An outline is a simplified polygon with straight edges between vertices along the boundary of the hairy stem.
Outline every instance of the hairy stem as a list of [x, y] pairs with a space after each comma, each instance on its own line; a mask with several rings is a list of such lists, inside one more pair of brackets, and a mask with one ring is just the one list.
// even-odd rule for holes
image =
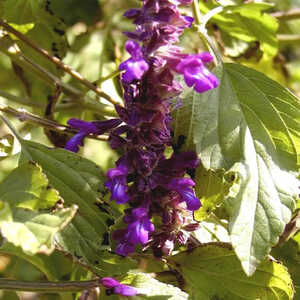
[[[0, 104], [0, 111], [10, 114], [16, 117], [21, 121], [26, 121], [37, 124], [39, 125], [50, 129], [61, 133], [68, 134], [73, 135], [71, 134], [77, 133], [77, 130], [75, 130], [68, 126], [59, 124], [54, 121], [42, 118], [33, 114], [26, 112], [23, 110], [17, 110], [6, 105]], [[109, 137], [102, 135], [100, 136], [90, 135], [86, 137], [89, 138], [102, 141], [107, 141]]]
[[223, 9], [223, 7], [217, 7], [212, 10], [202, 17], [201, 18], [198, 0], [194, 0], [193, 3], [193, 12], [197, 29], [201, 39], [206, 45], [213, 53], [215, 58], [215, 64], [218, 65], [222, 65], [223, 63], [222, 57], [219, 51], [210, 37], [207, 32], [206, 27], [207, 22], [216, 14], [220, 13]]
[[288, 20], [299, 19], [300, 17], [300, 8], [295, 8], [285, 11], [280, 11], [272, 13], [271, 15], [281, 21], [282, 20]]
[[20, 32], [16, 30], [4, 21], [0, 19], [0, 25], [4, 28], [9, 32], [13, 34], [33, 49], [35, 50], [46, 58], [51, 62], [55, 64], [55, 65], [69, 74], [75, 79], [85, 86], [89, 89], [94, 91], [96, 94], [105, 99], [114, 105], [119, 103], [113, 99], [92, 83], [86, 79], [80, 74], [69, 66], [63, 63], [61, 60], [54, 56], [51, 56], [46, 50], [41, 48], [21, 33]]
[[100, 280], [98, 279], [86, 281], [80, 281], [58, 282], [35, 282], [19, 281], [4, 279], [0, 279], [0, 290], [22, 291], [26, 291], [42, 293], [68, 293], [72, 292], [73, 293], [91, 289], [96, 288], [100, 286]]

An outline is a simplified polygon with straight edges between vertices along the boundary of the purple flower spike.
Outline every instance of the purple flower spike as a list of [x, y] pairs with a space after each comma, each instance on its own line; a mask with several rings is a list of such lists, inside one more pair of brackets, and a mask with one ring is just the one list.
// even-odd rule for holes
[[120, 64], [119, 69], [119, 70], [123, 70], [125, 71], [122, 76], [122, 80], [128, 83], [133, 81], [134, 80], [138, 80], [142, 78], [145, 72], [147, 72], [149, 68], [148, 64], [143, 58], [141, 49], [138, 43], [134, 41], [130, 40], [126, 42], [125, 47], [128, 53], [131, 54], [131, 58], [127, 60]]
[[105, 277], [101, 279], [101, 283], [104, 287], [108, 289], [106, 292], [109, 295], [114, 294], [118, 294], [124, 296], [133, 296], [137, 295], [137, 290], [133, 287], [126, 285], [122, 284], [118, 281], [113, 278], [109, 277]]
[[209, 90], [217, 87], [219, 83], [218, 78], [207, 69], [204, 64], [209, 62], [212, 60], [212, 56], [209, 53], [205, 52], [201, 54], [189, 55], [185, 58], [184, 58], [177, 64], [176, 69], [177, 72], [184, 75], [184, 79], [186, 83], [189, 87], [193, 87], [198, 93], [202, 93]]
[[195, 196], [194, 192], [190, 187], [190, 186], [194, 186], [195, 184], [193, 180], [188, 178], [173, 178], [168, 185], [169, 188], [176, 191], [177, 193], [181, 195], [183, 201], [185, 201], [187, 206], [187, 209], [193, 211], [197, 210], [201, 207], [201, 203], [199, 199]]
[[83, 146], [83, 142], [84, 138], [90, 134], [98, 134], [96, 135], [102, 134], [107, 131], [117, 126], [123, 122], [119, 119], [114, 119], [103, 121], [99, 121], [89, 122], [78, 119], [72, 118], [70, 119], [69, 119], [67, 123], [72, 127], [79, 130], [80, 131], [76, 134], [66, 143], [65, 148], [66, 149], [73, 152], [78, 152], [79, 150], [79, 146]]

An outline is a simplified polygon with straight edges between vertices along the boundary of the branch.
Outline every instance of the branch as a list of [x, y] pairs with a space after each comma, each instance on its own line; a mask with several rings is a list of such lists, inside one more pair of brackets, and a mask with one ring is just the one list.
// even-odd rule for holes
[[[78, 132], [77, 130], [73, 129], [69, 126], [59, 124], [54, 121], [42, 118], [33, 114], [26, 112], [23, 110], [17, 110], [13, 108], [6, 105], [0, 104], [0, 111], [10, 114], [16, 117], [21, 121], [27, 121], [32, 123], [39, 124], [39, 125], [50, 129], [61, 133], [72, 135]], [[102, 135], [103, 136], [90, 135], [86, 137], [89, 138], [102, 141], [107, 141], [109, 137]]]
[[57, 66], [69, 74], [75, 79], [85, 86], [89, 89], [92, 90], [101, 97], [105, 99], [114, 105], [117, 104], [121, 104], [113, 99], [92, 83], [86, 79], [80, 74], [69, 66], [63, 63], [61, 60], [54, 56], [51, 56], [46, 50], [41, 48], [29, 39], [24, 35], [18, 31], [16, 30], [4, 21], [0, 19], [0, 25], [4, 28], [9, 32], [13, 34], [17, 37], [22, 41], [42, 55]]
[[293, 44], [293, 43], [297, 44], [295, 43], [300, 43], [300, 34], [278, 34], [277, 37], [278, 41], [284, 43], [289, 43]]
[[0, 279], [0, 290], [22, 291], [26, 291], [42, 293], [73, 293], [96, 288], [100, 286], [100, 279], [91, 280], [87, 281], [80, 281], [58, 282], [36, 282], [18, 281], [6, 279]]
[[280, 11], [272, 13], [271, 15], [279, 20], [291, 20], [300, 18], [300, 8], [295, 8], [290, 10], [284, 11]]

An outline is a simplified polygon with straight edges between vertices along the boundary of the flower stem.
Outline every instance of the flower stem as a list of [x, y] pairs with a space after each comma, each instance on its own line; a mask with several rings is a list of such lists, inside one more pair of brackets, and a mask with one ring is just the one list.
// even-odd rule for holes
[[194, 0], [193, 3], [193, 12], [196, 26], [200, 35], [200, 37], [202, 40], [206, 45], [213, 52], [215, 59], [215, 64], [218, 65], [222, 65], [223, 63], [222, 57], [219, 51], [210, 37], [207, 32], [206, 27], [207, 22], [215, 15], [219, 13], [223, 10], [222, 6], [217, 7], [208, 12], [207, 14], [202, 17], [201, 18], [199, 5], [198, 1], [200, 0]]
[[[59, 124], [54, 121], [42, 118], [33, 114], [26, 112], [23, 110], [17, 110], [13, 108], [6, 105], [0, 104], [0, 111], [13, 115], [19, 119], [21, 121], [26, 121], [37, 124], [55, 131], [66, 134], [72, 134], [77, 133], [77, 130], [75, 130], [70, 127], [65, 125]], [[99, 136], [88, 135], [87, 138], [89, 138], [102, 141], [107, 141], [108, 137], [103, 135]], [[18, 140], [22, 140], [22, 139], [11, 125], [11, 124], [7, 122], [8, 120], [6, 119], [2, 121], [4, 121], [18, 139]], [[5, 117], [1, 117], [2, 119]]]
[[0, 290], [22, 291], [26, 291], [42, 293], [73, 293], [82, 291], [99, 287], [100, 285], [100, 280], [98, 279], [86, 281], [80, 281], [58, 282], [36, 282], [20, 281], [4, 279], [0, 279]]

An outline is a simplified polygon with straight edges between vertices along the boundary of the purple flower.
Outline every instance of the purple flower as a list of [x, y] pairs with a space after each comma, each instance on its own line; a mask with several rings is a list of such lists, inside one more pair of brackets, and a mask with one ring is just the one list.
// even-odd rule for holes
[[123, 122], [119, 119], [114, 119], [103, 121], [99, 121], [89, 122], [78, 119], [72, 118], [70, 119], [69, 119], [67, 123], [72, 127], [79, 130], [80, 131], [76, 134], [66, 143], [65, 148], [66, 149], [73, 152], [78, 152], [79, 150], [79, 145], [83, 147], [83, 142], [84, 138], [90, 134], [98, 134], [96, 135], [102, 134], [107, 131], [117, 126]]
[[148, 209], [143, 207], [139, 207], [132, 210], [130, 214], [127, 215], [123, 218], [124, 222], [128, 224], [127, 228], [124, 230], [119, 230], [114, 233], [114, 238], [120, 241], [119, 242], [115, 252], [120, 255], [125, 256], [134, 251], [135, 245], [140, 244], [144, 245], [148, 242], [149, 238], [149, 233], [154, 231], [154, 226], [151, 222], [148, 215]]
[[107, 173], [108, 180], [106, 181], [105, 186], [106, 187], [111, 191], [111, 200], [116, 200], [116, 203], [121, 204], [128, 202], [129, 198], [127, 191], [128, 186], [127, 186], [128, 164], [126, 158], [122, 157], [117, 163], [117, 167], [115, 168], [109, 169]]
[[141, 49], [138, 43], [134, 41], [130, 40], [126, 42], [125, 47], [127, 51], [131, 56], [131, 58], [121, 63], [118, 70], [122, 70], [126, 71], [122, 74], [122, 79], [124, 82], [128, 82], [128, 83], [134, 80], [138, 80], [142, 78], [145, 72], [147, 72], [149, 68], [148, 64], [143, 57]]
[[104, 277], [101, 279], [101, 283], [106, 289], [107, 287], [106, 293], [109, 295], [114, 294], [118, 294], [124, 296], [134, 296], [138, 294], [137, 290], [133, 287], [126, 285], [120, 283], [120, 282], [113, 278], [109, 277]]
[[181, 60], [177, 65], [175, 69], [179, 73], [184, 75], [184, 79], [186, 83], [189, 87], [193, 87], [197, 92], [202, 93], [209, 90], [217, 87], [219, 83], [217, 77], [213, 74], [206, 68], [204, 64], [212, 61], [212, 57], [209, 53], [205, 52], [204, 53], [192, 55], [189, 55]]
[[194, 186], [195, 184], [193, 180], [188, 178], [173, 178], [168, 184], [168, 188], [175, 191], [181, 196], [182, 200], [186, 202], [187, 209], [193, 211], [197, 210], [201, 207], [201, 203], [199, 199], [195, 196], [194, 192], [190, 187], [190, 186]]

